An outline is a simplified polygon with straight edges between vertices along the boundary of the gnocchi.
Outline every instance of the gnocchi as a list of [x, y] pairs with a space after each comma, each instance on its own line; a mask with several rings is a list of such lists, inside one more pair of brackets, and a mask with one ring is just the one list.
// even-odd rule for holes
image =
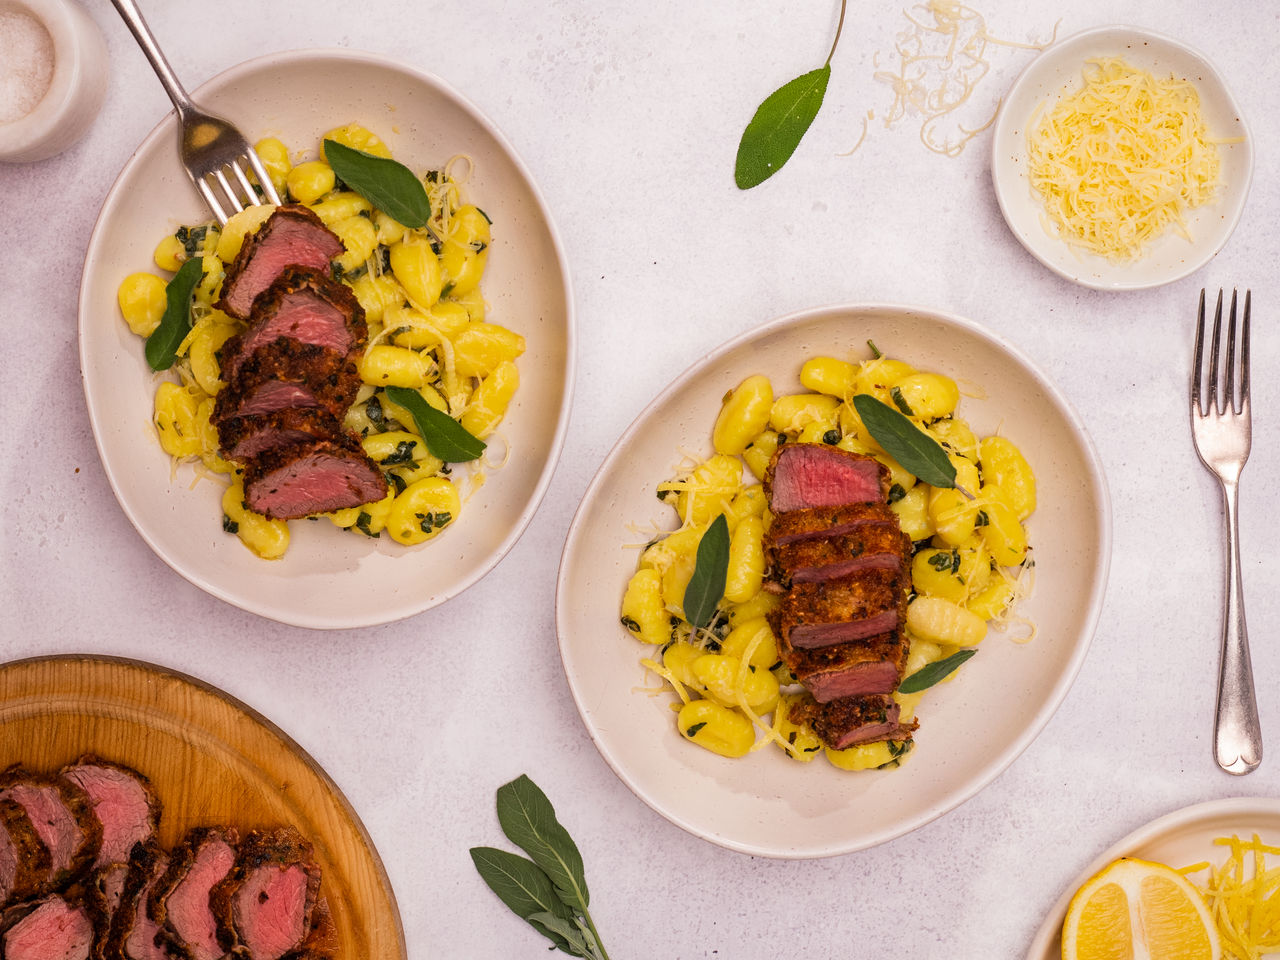
[[[682, 700], [675, 720], [680, 736], [720, 756], [738, 758], [773, 745], [790, 758], [805, 763], [820, 755], [836, 769], [854, 771], [896, 767], [909, 756], [911, 738], [830, 749], [794, 709], [807, 695], [783, 663], [769, 616], [781, 600], [767, 588], [765, 542], [772, 518], [760, 483], [781, 443], [825, 443], [878, 459], [888, 472], [888, 504], [914, 545], [910, 566], [912, 590], [901, 629], [910, 642], [903, 677], [985, 640], [990, 622], [1001, 623], [1026, 587], [1019, 574], [1031, 565], [1025, 521], [1035, 509], [1035, 475], [1014, 442], [1002, 436], [979, 437], [958, 412], [961, 394], [954, 379], [882, 355], [859, 363], [824, 355], [805, 359], [798, 373], [803, 392], [777, 392], [767, 375], [751, 375], [726, 392], [711, 431], [712, 454], [656, 486], [658, 497], [674, 510], [680, 527], [646, 544], [621, 599], [621, 622], [636, 639], [662, 651], [641, 663], [658, 673]], [[851, 401], [859, 393], [871, 394], [901, 411], [940, 445], [956, 469], [955, 488], [935, 488], [920, 480], [876, 443]], [[728, 534], [722, 597], [708, 624], [696, 626], [685, 617], [684, 597], [698, 564], [699, 546], [714, 520], [723, 516]], [[911, 719], [928, 690], [894, 694], [903, 721]]]
[[[469, 175], [470, 162], [450, 162], [419, 177], [432, 213], [426, 227], [408, 228], [337, 177], [321, 150], [295, 163], [288, 145], [273, 136], [255, 146], [283, 200], [308, 206], [342, 243], [342, 252], [332, 263], [332, 274], [350, 288], [363, 310], [370, 337], [356, 365], [363, 386], [341, 423], [381, 468], [389, 484], [384, 500], [326, 514], [335, 526], [372, 538], [385, 534], [408, 546], [434, 538], [456, 520], [469, 492], [485, 482], [481, 463], [456, 471], [432, 454], [413, 413], [393, 400], [394, 387], [415, 391], [427, 406], [447, 415], [478, 440], [495, 434], [513, 406], [520, 383], [517, 361], [527, 348], [524, 337], [488, 317], [482, 288], [495, 230], [486, 212], [465, 198], [455, 168]], [[121, 317], [135, 335], [149, 337], [166, 316], [168, 278], [190, 260], [198, 260], [201, 268], [171, 378], [157, 385], [152, 420], [162, 450], [176, 460], [203, 464], [208, 473], [225, 475], [231, 483], [223, 499], [224, 526], [261, 558], [282, 556], [289, 543], [287, 523], [254, 515], [245, 508], [240, 465], [222, 457], [212, 416], [215, 398], [224, 386], [220, 356], [227, 342], [248, 326], [216, 308], [225, 274], [249, 238], [275, 209], [261, 203], [234, 214], [220, 230], [214, 223], [182, 227], [159, 241], [151, 258], [160, 272], [136, 271], [122, 279], [116, 293]], [[352, 122], [328, 131], [322, 138], [386, 159], [392, 152], [373, 131]], [[665, 565], [645, 603], [650, 604], [676, 588], [687, 563]], [[650, 634], [670, 638], [669, 624], [644, 604], [641, 620]]]

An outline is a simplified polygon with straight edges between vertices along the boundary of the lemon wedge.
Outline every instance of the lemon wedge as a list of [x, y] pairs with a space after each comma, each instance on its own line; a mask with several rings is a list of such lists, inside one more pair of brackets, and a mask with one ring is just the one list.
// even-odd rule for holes
[[1062, 960], [1220, 960], [1222, 954], [1219, 933], [1200, 893], [1183, 875], [1163, 864], [1124, 857], [1103, 869], [1079, 889], [1069, 904], [1062, 932]]

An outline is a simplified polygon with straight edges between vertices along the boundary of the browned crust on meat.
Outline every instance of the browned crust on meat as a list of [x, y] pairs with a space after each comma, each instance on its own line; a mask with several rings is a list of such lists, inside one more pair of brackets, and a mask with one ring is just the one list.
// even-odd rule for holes
[[320, 891], [321, 871], [314, 858], [312, 845], [291, 825], [269, 831], [252, 830], [239, 844], [236, 863], [228, 874], [210, 891], [210, 907], [217, 923], [218, 942], [230, 956], [251, 960], [251, 952], [240, 939], [235, 913], [235, 894], [257, 869], [265, 865], [289, 866], [295, 864], [301, 865], [307, 873], [307, 888], [304, 909], [306, 931], [301, 945], [287, 956], [310, 956], [305, 952], [310, 944], [320, 945], [326, 938], [325, 924], [331, 925], [326, 908], [322, 912]]
[[776, 631], [779, 655], [785, 665], [802, 684], [809, 678], [817, 674], [836, 672], [858, 663], [888, 661], [892, 663], [900, 677], [905, 667], [909, 650], [909, 643], [899, 631], [884, 633], [863, 640], [853, 641], [812, 649], [798, 649], [791, 646], [784, 634]]
[[[282, 382], [307, 388], [321, 406], [340, 421], [354, 400], [361, 383], [355, 355], [342, 353], [316, 344], [307, 344], [288, 338], [280, 338], [256, 350], [241, 363], [232, 382], [218, 392], [211, 421], [216, 425], [233, 416], [248, 396], [266, 382]], [[238, 352], [240, 339], [233, 336], [224, 347]]]
[[777, 610], [778, 638], [789, 640], [791, 631], [799, 625], [819, 625], [863, 620], [890, 609], [897, 609], [899, 624], [905, 616], [910, 576], [909, 568], [897, 570], [865, 570], [851, 576], [824, 581], [793, 584]]
[[102, 825], [93, 812], [92, 804], [88, 795], [80, 786], [63, 777], [35, 773], [17, 763], [0, 773], [0, 792], [21, 783], [28, 783], [39, 786], [51, 786], [58, 791], [60, 798], [79, 828], [83, 838], [80, 846], [67, 868], [49, 877], [47, 889], [56, 890], [86, 872], [97, 857], [102, 841]]
[[259, 431], [301, 433], [318, 440], [333, 439], [342, 432], [342, 427], [330, 412], [321, 408], [307, 407], [285, 409], [266, 414], [229, 418], [217, 426], [223, 454], [236, 459], [244, 460], [236, 448], [244, 441]]
[[100, 960], [128, 960], [125, 951], [125, 944], [132, 931], [140, 896], [149, 881], [156, 866], [165, 853], [154, 838], [144, 843], [136, 844], [132, 849], [123, 891], [105, 937], [101, 941]]
[[789, 539], [797, 537], [808, 537], [823, 538], [831, 535], [831, 531], [841, 526], [886, 521], [899, 525], [897, 517], [886, 503], [869, 502], [830, 507], [803, 508], [776, 514], [765, 537], [766, 550], [777, 550]]
[[42, 842], [24, 808], [14, 800], [7, 798], [0, 799], [0, 829], [6, 829], [13, 843], [16, 861], [13, 886], [5, 903], [15, 903], [36, 895], [44, 888], [48, 881], [51, 864], [49, 851]]
[[211, 838], [221, 839], [235, 846], [238, 836], [234, 828], [212, 827], [198, 827], [189, 830], [183, 840], [171, 851], [168, 865], [165, 871], [152, 889], [147, 906], [148, 916], [160, 926], [158, 937], [163, 938], [165, 946], [171, 955], [182, 960], [191, 960], [193, 954], [189, 947], [177, 933], [168, 917], [167, 899], [187, 875], [202, 845]]
[[[854, 728], [887, 723], [894, 702], [891, 696], [885, 695], [858, 696], [842, 698], [825, 703], [819, 703], [806, 694], [794, 704], [790, 713], [791, 722], [798, 724], [806, 724], [829, 746], [834, 748], [844, 734]], [[871, 739], [857, 741], [854, 745], [890, 740], [905, 740], [918, 728], [918, 721], [914, 719], [907, 723], [898, 723], [882, 735]]]
[[898, 520], [890, 514], [893, 519], [887, 518], [862, 524], [852, 532], [827, 538], [802, 540], [770, 548], [766, 554], [767, 567], [766, 578], [786, 588], [798, 570], [810, 568], [818, 571], [860, 558], [889, 555], [897, 558], [899, 568], [905, 567], [911, 555], [912, 542], [901, 530]]
[[268, 219], [255, 231], [246, 237], [231, 265], [226, 269], [222, 285], [223, 294], [214, 306], [232, 316], [239, 316], [238, 312], [230, 309], [226, 299], [227, 291], [232, 290], [260, 244], [268, 239], [276, 224], [284, 219], [292, 218], [305, 220], [331, 234], [332, 233], [315, 212], [300, 204], [283, 204], [276, 208]]
[[[297, 458], [312, 453], [328, 453], [340, 458], [349, 459], [371, 471], [378, 478], [384, 477], [379, 466], [365, 452], [361, 444], [348, 434], [341, 433], [331, 439], [313, 442], [305, 442], [265, 451], [249, 462], [244, 469], [244, 487], [246, 491], [246, 500], [251, 508], [273, 519], [291, 519], [309, 514], [276, 515], [273, 511], [256, 507], [255, 488], [275, 471], [287, 467]], [[385, 480], [384, 487], [377, 500], [386, 495]]]

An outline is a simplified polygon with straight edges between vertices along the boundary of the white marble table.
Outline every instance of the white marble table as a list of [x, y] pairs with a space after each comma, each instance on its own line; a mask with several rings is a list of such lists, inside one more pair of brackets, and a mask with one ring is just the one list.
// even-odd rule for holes
[[[570, 256], [579, 322], [579, 377], [570, 434], [547, 500], [516, 548], [485, 580], [445, 606], [392, 626], [333, 634], [286, 628], [223, 604], [188, 584], [149, 551], [119, 509], [101, 471], [87, 421], [77, 364], [76, 291], [87, 235], [115, 173], [169, 105], [133, 42], [105, 0], [86, 2], [106, 34], [113, 66], [104, 111], [85, 141], [59, 157], [31, 166], [0, 166], [0, 315], [12, 339], [0, 359], [4, 455], [0, 476], [0, 659], [76, 651], [137, 657], [191, 673], [243, 699], [283, 727], [331, 773], [368, 826], [394, 885], [412, 958], [543, 957], [543, 942], [489, 893], [473, 870], [466, 848], [501, 839], [492, 808], [495, 787], [524, 771], [546, 788], [584, 851], [596, 919], [615, 958], [900, 956], [905, 958], [1020, 957], [1060, 889], [1100, 850], [1144, 821], [1197, 800], [1280, 792], [1277, 563], [1271, 544], [1280, 443], [1277, 137], [1280, 19], [1266, 4], [1228, 3], [1083, 1], [1053, 8], [995, 0], [981, 4], [994, 33], [1022, 41], [1043, 33], [1060, 14], [1064, 33], [1122, 19], [1192, 41], [1220, 65], [1244, 106], [1259, 157], [1250, 202], [1235, 236], [1212, 264], [1185, 280], [1149, 292], [1107, 295], [1074, 286], [1045, 271], [1008, 234], [993, 200], [985, 135], [955, 160], [926, 152], [910, 122], [890, 131], [877, 123], [852, 157], [866, 110], [883, 117], [892, 98], [872, 77], [904, 22], [897, 4], [852, 4], [824, 109], [787, 169], [764, 186], [742, 194], [731, 178], [740, 130], [765, 94], [826, 56], [837, 4], [829, 3], [417, 3], [389, 0], [354, 14], [352, 4], [150, 4], [151, 23], [192, 86], [240, 60], [278, 49], [341, 45], [403, 57], [456, 85], [509, 136], [544, 191]], [[574, 710], [559, 663], [552, 613], [556, 566], [571, 514], [604, 453], [655, 392], [703, 352], [750, 326], [806, 306], [853, 301], [905, 302], [944, 309], [978, 320], [1029, 355], [1057, 382], [1089, 427], [1108, 474], [1116, 530], [1110, 587], [1091, 652], [1068, 698], [1032, 747], [984, 791], [935, 823], [879, 848], [819, 862], [749, 859], [688, 836], [637, 801], [597, 755]], [[1269, 758], [1247, 779], [1221, 774], [1210, 755], [1222, 573], [1218, 492], [1193, 455], [1184, 408], [1195, 298], [1201, 286], [1251, 286], [1255, 303], [1255, 445], [1242, 487], [1244, 577]], [[974, 103], [988, 111], [1029, 55], [998, 53]]]

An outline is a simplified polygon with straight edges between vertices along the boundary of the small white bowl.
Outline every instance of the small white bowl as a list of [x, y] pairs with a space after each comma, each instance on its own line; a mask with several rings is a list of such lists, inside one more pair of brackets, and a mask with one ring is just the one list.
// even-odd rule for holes
[[[992, 173], [997, 201], [1012, 232], [1033, 256], [1059, 275], [1087, 287], [1106, 290], [1136, 290], [1158, 286], [1182, 278], [1203, 266], [1223, 247], [1239, 220], [1251, 183], [1254, 150], [1242, 113], [1220, 74], [1204, 56], [1172, 38], [1131, 26], [1106, 26], [1077, 33], [1044, 51], [1018, 77], [1003, 102], [993, 133]], [[1071, 247], [1047, 227], [1042, 201], [1028, 180], [1027, 126], [1040, 105], [1070, 94], [1082, 86], [1082, 71], [1088, 59], [1117, 56], [1158, 76], [1172, 75], [1190, 80], [1199, 92], [1202, 111], [1210, 134], [1217, 138], [1244, 138], [1240, 142], [1220, 145], [1221, 183], [1217, 199], [1188, 212], [1186, 220], [1191, 242], [1171, 231], [1151, 243], [1144, 254], [1129, 262], [1112, 261]]]
[[48, 88], [30, 112], [10, 122], [0, 124], [0, 161], [27, 162], [45, 159], [63, 151], [81, 138], [98, 114], [107, 87], [108, 63], [105, 42], [98, 26], [79, 4], [68, 0], [0, 0], [0, 13], [27, 14], [44, 27], [51, 41], [53, 60], [52, 74]]

